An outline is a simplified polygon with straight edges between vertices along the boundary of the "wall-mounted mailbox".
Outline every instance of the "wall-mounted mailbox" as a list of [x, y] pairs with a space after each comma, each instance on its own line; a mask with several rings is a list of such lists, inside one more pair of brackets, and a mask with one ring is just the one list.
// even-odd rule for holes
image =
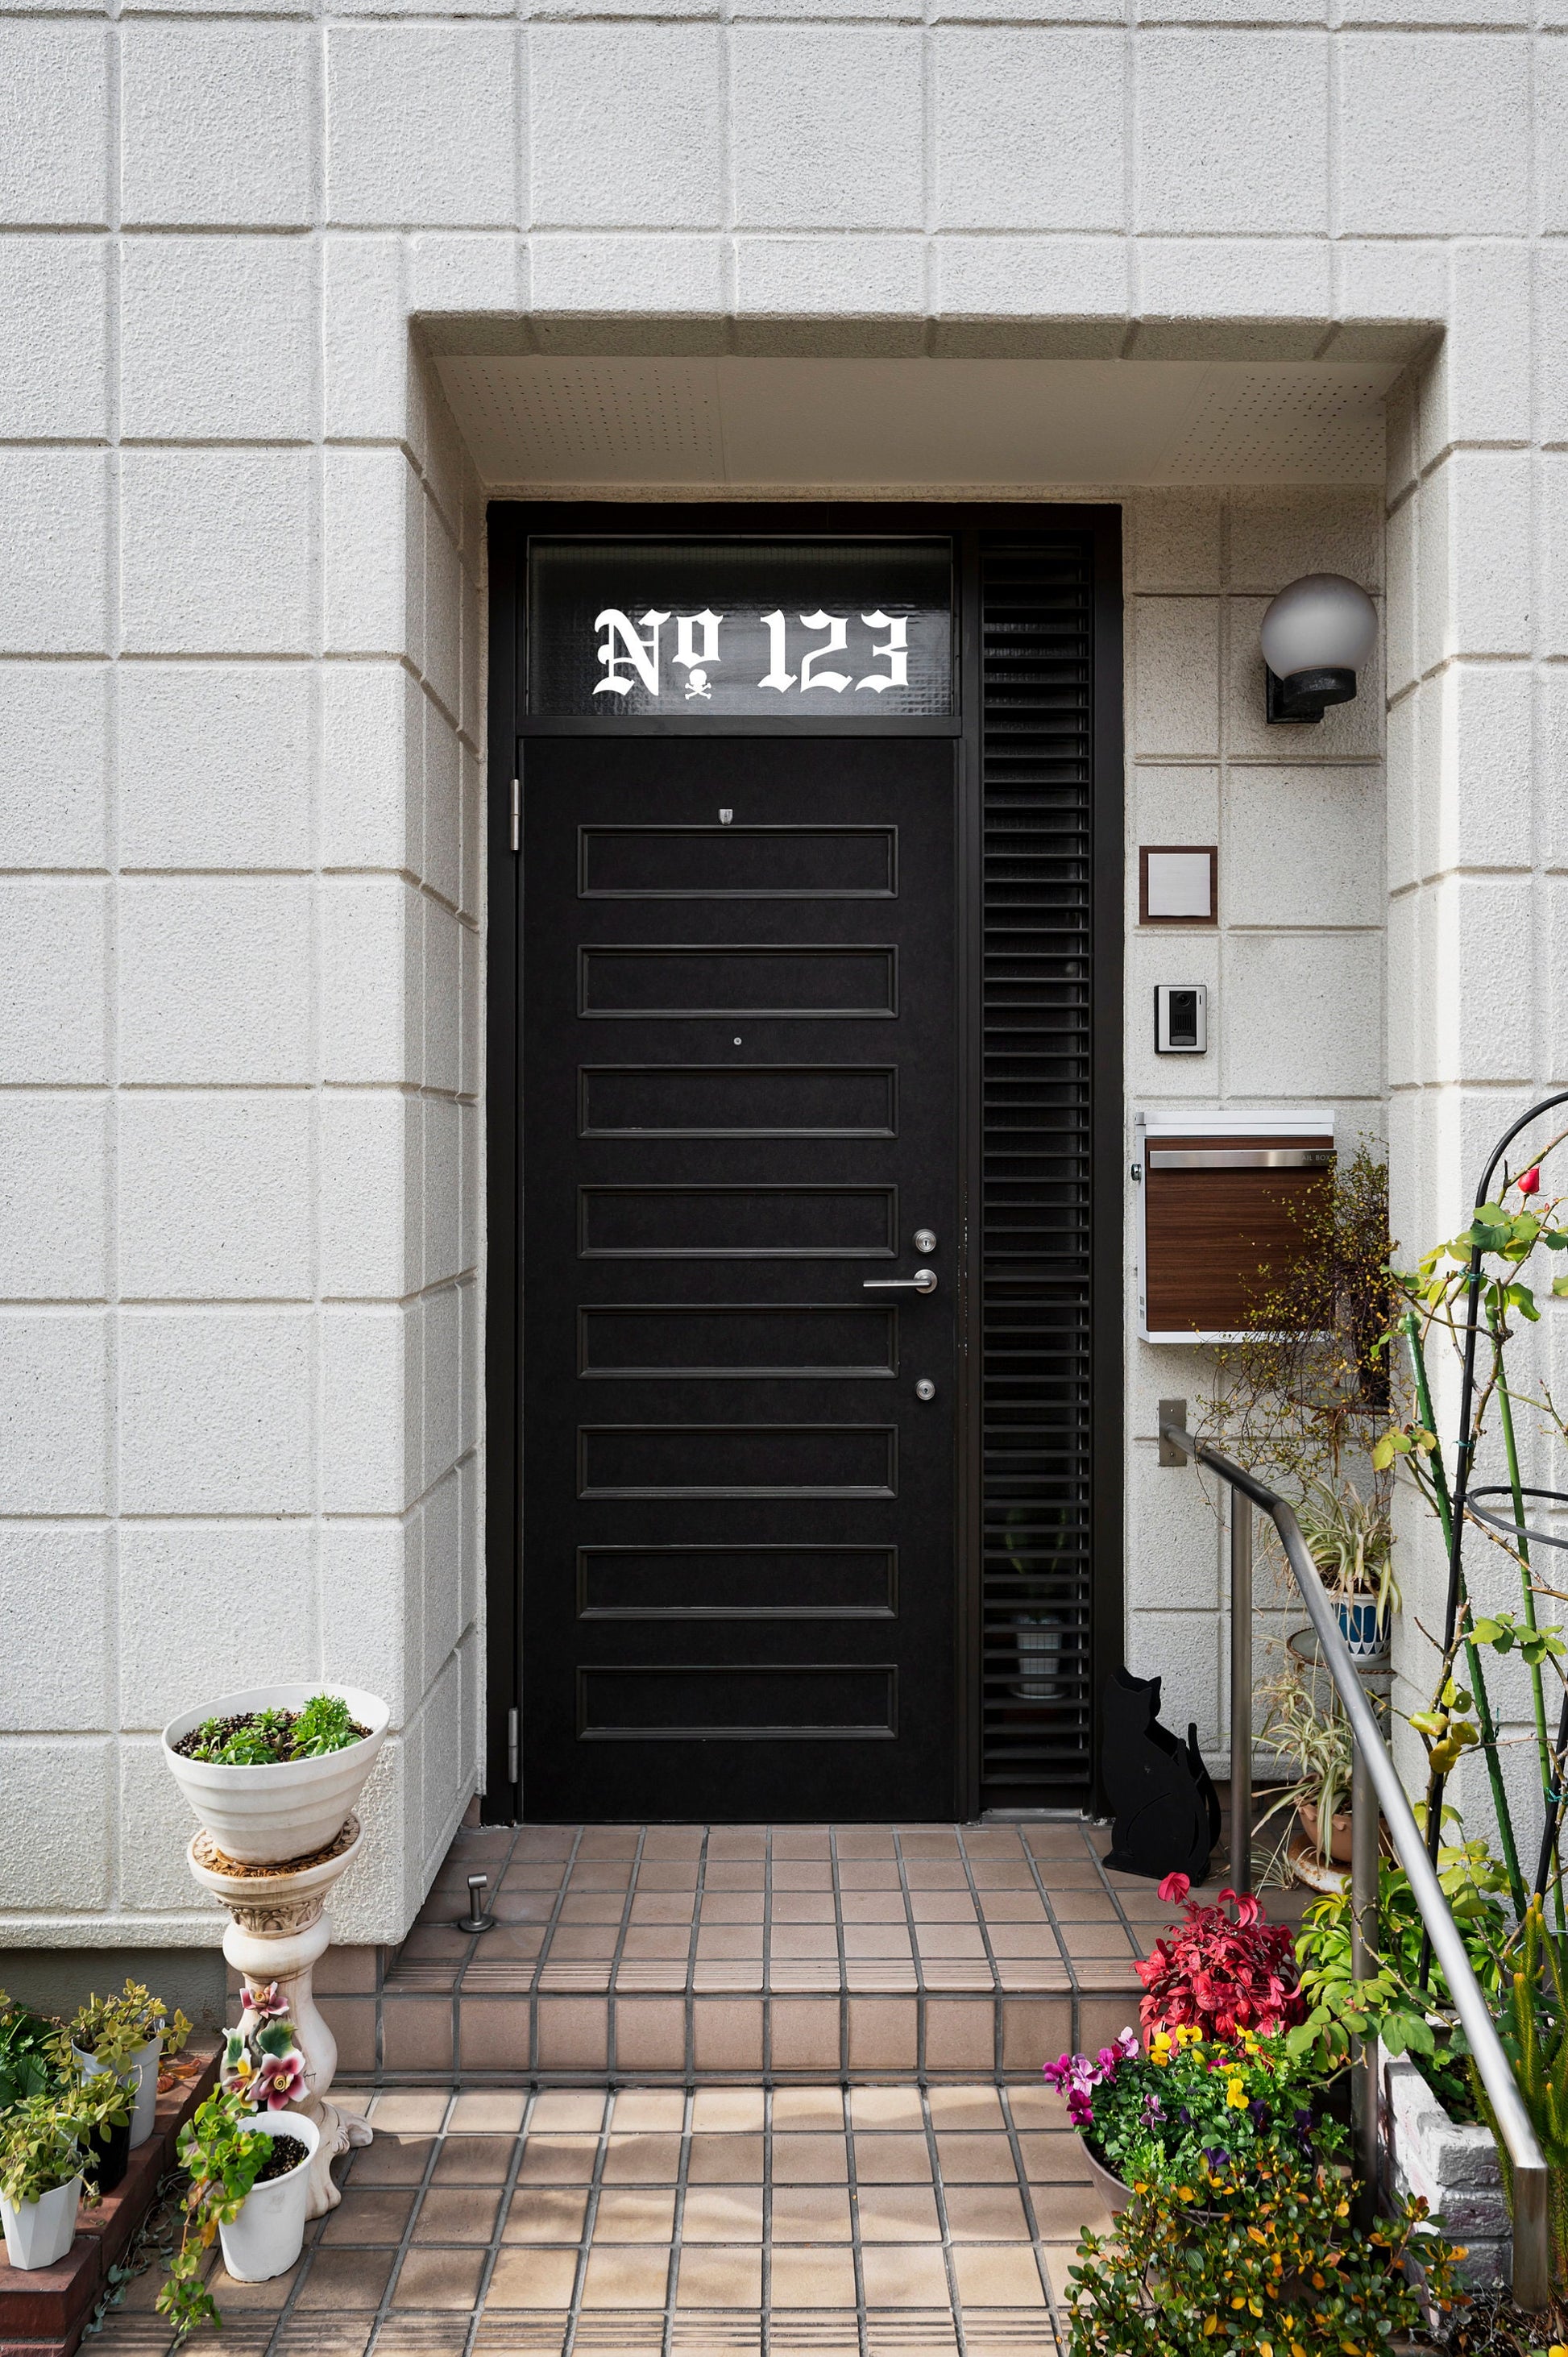
[[1272, 1271], [1276, 1282], [1300, 1246], [1303, 1211], [1328, 1186], [1335, 1158], [1334, 1118], [1330, 1112], [1252, 1112], [1136, 1114], [1133, 1161], [1141, 1180], [1137, 1222], [1140, 1338], [1153, 1342], [1213, 1342], [1237, 1340]]

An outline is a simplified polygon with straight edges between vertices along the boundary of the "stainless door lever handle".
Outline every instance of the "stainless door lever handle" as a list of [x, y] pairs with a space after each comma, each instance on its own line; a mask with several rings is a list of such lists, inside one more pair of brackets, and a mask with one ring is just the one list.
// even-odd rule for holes
[[916, 1270], [912, 1276], [881, 1279], [863, 1280], [863, 1289], [913, 1289], [927, 1296], [938, 1288], [939, 1279], [936, 1272], [928, 1266]]

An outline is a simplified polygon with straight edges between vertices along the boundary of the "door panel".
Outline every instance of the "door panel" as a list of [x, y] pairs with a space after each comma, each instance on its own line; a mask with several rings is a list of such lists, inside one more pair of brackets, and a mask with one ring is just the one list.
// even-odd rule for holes
[[[958, 1236], [954, 920], [956, 743], [952, 738], [596, 738], [531, 737], [523, 773], [521, 1238], [526, 1347], [521, 1394], [524, 1802], [531, 1817], [941, 1817], [954, 1808], [954, 1414]], [[864, 1290], [929, 1261], [938, 1290]], [[929, 1227], [938, 1247], [917, 1254], [913, 1232]]]

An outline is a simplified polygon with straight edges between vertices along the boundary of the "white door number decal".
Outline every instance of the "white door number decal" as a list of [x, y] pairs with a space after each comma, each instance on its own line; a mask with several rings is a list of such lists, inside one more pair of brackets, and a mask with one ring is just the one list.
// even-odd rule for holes
[[[768, 633], [768, 666], [755, 683], [782, 695], [868, 691], [876, 694], [908, 687], [908, 614], [889, 615], [878, 608], [855, 618], [867, 632], [888, 634], [871, 642], [866, 653], [884, 666], [854, 677], [851, 670], [836, 668], [837, 659], [854, 660], [850, 644], [851, 617], [819, 609], [790, 619], [779, 608], [760, 617]], [[619, 608], [605, 608], [596, 616], [594, 629], [601, 633], [596, 660], [606, 675], [596, 683], [593, 694], [626, 696], [639, 684], [652, 697], [662, 694], [666, 625], [675, 621], [674, 647], [669, 657], [671, 670], [682, 673], [682, 689], [684, 701], [712, 700], [714, 671], [725, 662], [720, 635], [725, 617], [707, 608], [681, 616], [649, 608], [634, 619]], [[800, 632], [826, 635], [815, 645], [801, 640]]]

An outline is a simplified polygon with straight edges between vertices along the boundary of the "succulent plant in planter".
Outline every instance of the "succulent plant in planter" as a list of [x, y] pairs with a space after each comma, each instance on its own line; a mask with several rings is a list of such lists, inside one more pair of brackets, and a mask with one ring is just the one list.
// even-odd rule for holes
[[170, 2023], [162, 2000], [152, 1996], [146, 1987], [128, 1978], [120, 1996], [99, 1998], [94, 1993], [69, 2023], [63, 2038], [64, 2056], [86, 2077], [107, 2072], [126, 2083], [135, 2099], [130, 2131], [130, 2149], [137, 2148], [151, 2134], [155, 2119], [160, 2057], [177, 2055], [189, 2036], [191, 2023], [177, 2007]]
[[372, 1768], [389, 1724], [389, 1707], [373, 1695], [352, 1687], [282, 1684], [234, 1693], [171, 1720], [163, 1734], [165, 1760], [219, 1854], [243, 1866], [283, 1866], [317, 1855], [339, 1835]]
[[81, 2202], [95, 2203], [100, 2196], [92, 2146], [103, 2143], [130, 2118], [130, 2092], [112, 2074], [94, 2078], [72, 2077], [62, 2086], [28, 2096], [0, 2118], [0, 2212], [10, 2266], [30, 2271], [55, 2265], [70, 2247]]
[[236, 2280], [266, 2281], [295, 2263], [302, 2246], [309, 2162], [317, 2148], [317, 2132], [312, 2121], [298, 2117], [259, 2116], [238, 2092], [219, 2090], [206, 2099], [180, 2134], [179, 2158], [189, 2178], [184, 2231], [156, 2305], [174, 2324], [177, 2343], [201, 2321], [221, 2324], [217, 2305], [204, 2279], [207, 2255], [215, 2237], [221, 2236], [226, 2265]]

